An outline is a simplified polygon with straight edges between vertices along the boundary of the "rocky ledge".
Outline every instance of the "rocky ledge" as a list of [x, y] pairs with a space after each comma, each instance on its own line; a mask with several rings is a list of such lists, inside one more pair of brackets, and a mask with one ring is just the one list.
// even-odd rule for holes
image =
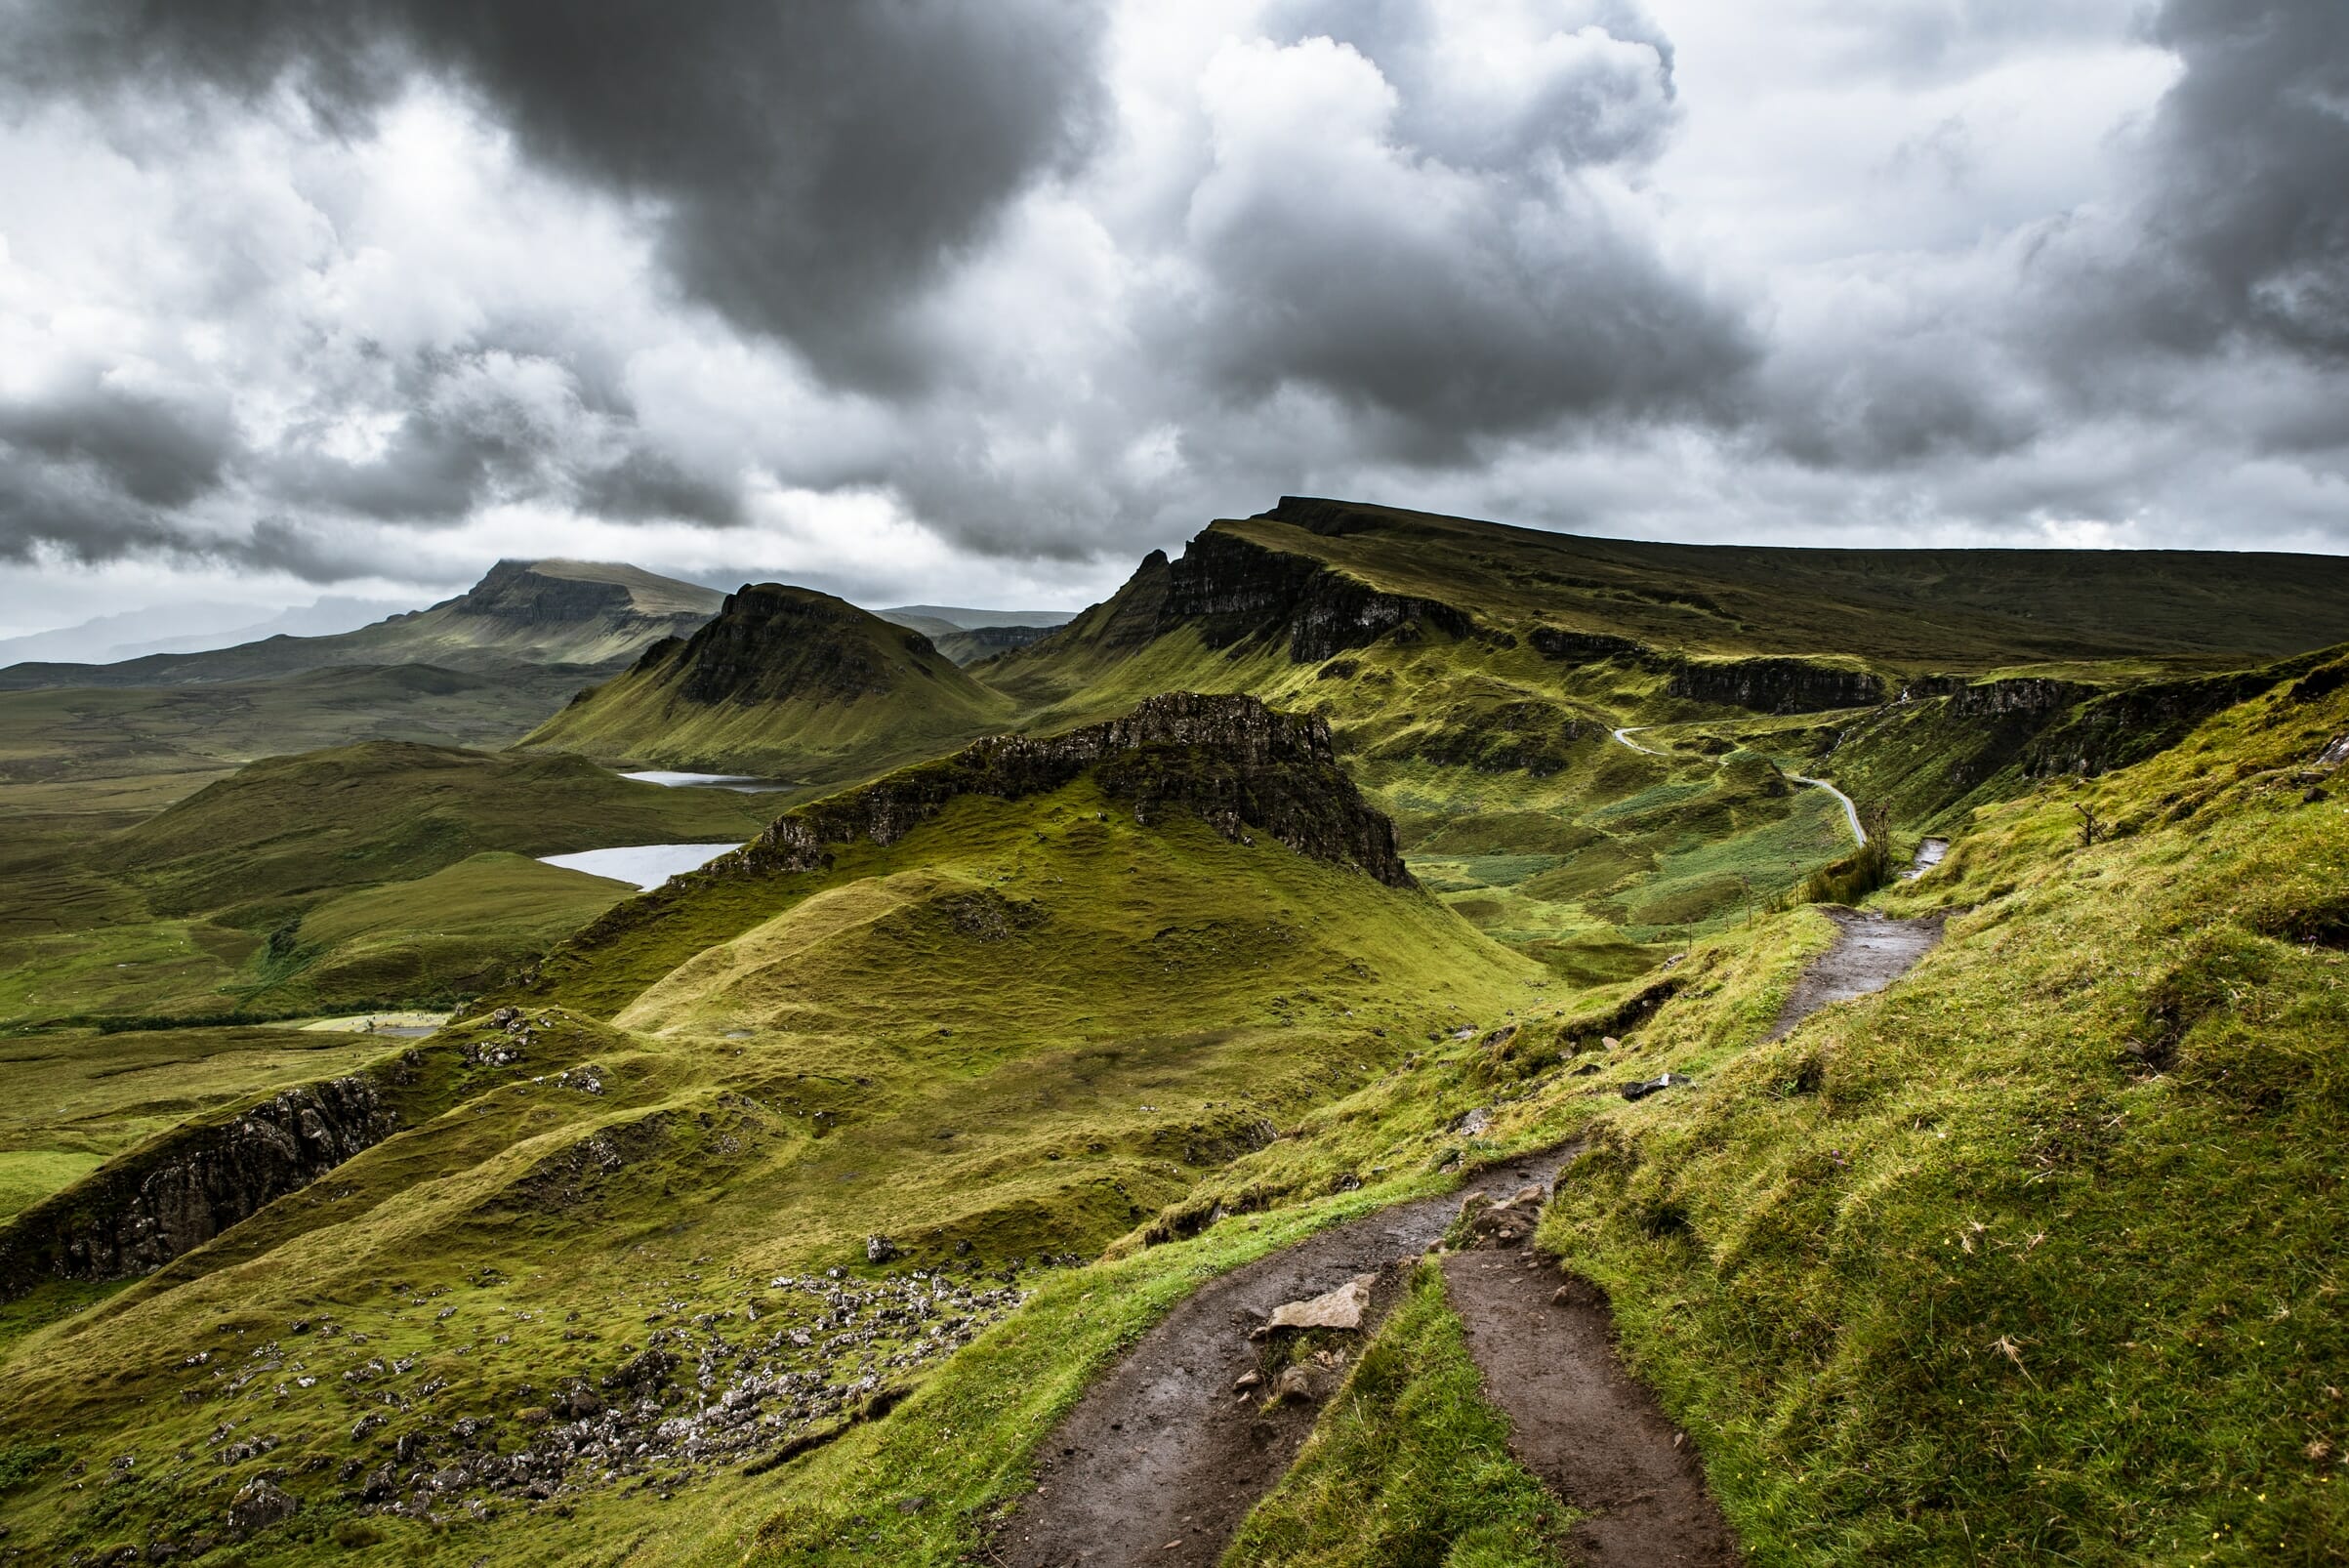
[[1430, 598], [1389, 593], [1312, 557], [1269, 548], [1217, 525], [1191, 539], [1178, 560], [1154, 550], [1098, 616], [1077, 624], [1111, 647], [1134, 647], [1183, 628], [1195, 628], [1208, 648], [1218, 649], [1284, 644], [1293, 663], [1314, 663], [1390, 636], [1399, 640], [1415, 640], [1430, 630], [1454, 637], [1471, 635], [1475, 623], [1466, 612]]
[[1791, 657], [1681, 661], [1669, 683], [1669, 691], [1674, 697], [1771, 714], [1794, 714], [1876, 705], [1886, 700], [1888, 694], [1883, 679], [1871, 673]]
[[[387, 1137], [400, 1122], [375, 1071], [293, 1088], [222, 1119], [185, 1124], [20, 1214], [0, 1229], [0, 1300], [14, 1299], [47, 1279], [119, 1280], [151, 1272]], [[414, 1069], [396, 1063], [379, 1072], [396, 1074]]]
[[805, 871], [829, 865], [833, 847], [860, 840], [889, 846], [957, 799], [975, 794], [1010, 800], [1051, 792], [1092, 769], [1105, 796], [1130, 804], [1138, 821], [1149, 822], [1173, 811], [1193, 814], [1234, 842], [1252, 842], [1252, 828], [1306, 855], [1358, 868], [1394, 887], [1412, 886], [1389, 819], [1367, 803], [1337, 764], [1329, 725], [1318, 717], [1279, 713], [1246, 694], [1166, 693], [1120, 718], [1052, 736], [1005, 735], [981, 740], [951, 757], [900, 771], [871, 785], [794, 808], [730, 861], [756, 871]]

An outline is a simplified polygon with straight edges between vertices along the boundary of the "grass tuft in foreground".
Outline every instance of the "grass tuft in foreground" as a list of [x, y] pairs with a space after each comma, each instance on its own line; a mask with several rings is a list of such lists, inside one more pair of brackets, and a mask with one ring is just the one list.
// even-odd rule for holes
[[1346, 1568], [1365, 1563], [1440, 1564], [1447, 1568], [1556, 1568], [1567, 1561], [1563, 1538], [1575, 1515], [1509, 1455], [1507, 1419], [1485, 1400], [1460, 1319], [1445, 1302], [1440, 1270], [1424, 1261], [1415, 1271], [1406, 1294], [1335, 1397], [1289, 1475], [1253, 1512], [1224, 1555], [1225, 1564], [1289, 1568]]

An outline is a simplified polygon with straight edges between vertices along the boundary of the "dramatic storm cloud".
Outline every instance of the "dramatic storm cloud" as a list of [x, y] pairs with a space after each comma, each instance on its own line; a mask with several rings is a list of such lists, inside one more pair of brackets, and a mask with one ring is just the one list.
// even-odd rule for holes
[[771, 573], [873, 597], [1082, 600], [1206, 519], [1307, 489], [1611, 533], [1697, 539], [2349, 546], [2349, 12], [2333, 0], [1204, 0], [1191, 4], [553, 0], [486, 6], [448, 0], [0, 0], [0, 632], [222, 583], [446, 587], [502, 554], [591, 554], [710, 575]]

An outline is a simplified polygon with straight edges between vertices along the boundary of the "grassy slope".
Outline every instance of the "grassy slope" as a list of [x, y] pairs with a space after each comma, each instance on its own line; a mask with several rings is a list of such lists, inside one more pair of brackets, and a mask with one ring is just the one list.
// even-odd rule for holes
[[526, 670], [492, 677], [420, 665], [338, 668], [279, 679], [180, 687], [0, 691], [0, 800], [25, 809], [75, 810], [85, 805], [89, 785], [100, 784], [152, 809], [213, 778], [258, 759], [376, 739], [461, 746], [500, 746], [513, 741], [562, 704], [590, 675], [575, 669]]
[[766, 774], [813, 783], [851, 783], [1010, 726], [1015, 712], [1009, 699], [974, 681], [922, 637], [822, 594], [762, 584], [733, 597], [725, 613], [687, 641], [655, 648], [631, 671], [582, 696], [534, 731], [523, 744], [651, 765]]
[[[2349, 1028], [2340, 939], [2349, 835], [2337, 801], [2302, 802], [2301, 767], [2349, 722], [2340, 698], [2297, 706], [2278, 694], [2222, 715], [2178, 751], [2087, 787], [2052, 788], [1982, 813], [1946, 870], [1890, 897], [1894, 907], [1958, 906], [1947, 945], [1890, 996], [1824, 1015], [1786, 1042], [1726, 1060], [1703, 1091], [1618, 1114], [1545, 1239], [1613, 1291], [1628, 1346], [1696, 1431], [1735, 1521], [1764, 1561], [1824, 1562], [2056, 1556], [2075, 1562], [2326, 1560], [2349, 1533], [2338, 1471], [2349, 1330], [2337, 1301], [2338, 1185]], [[1702, 1053], [1717, 1014], [1694, 1005], [1668, 1009], [1641, 1039], [1656, 1061]], [[2080, 849], [2074, 797], [2124, 824], [2124, 837]]]
[[[2090, 786], [2057, 786], [1984, 811], [1945, 870], [1886, 896], [1896, 909], [1958, 906], [1947, 943], [1891, 993], [1827, 1011], [1778, 1045], [1760, 1043], [1803, 963], [1831, 938], [1827, 922], [1802, 909], [1704, 940], [1671, 978], [1681, 987], [1644, 1026], [1626, 1026], [1620, 986], [1527, 1015], [1516, 1032], [1433, 1048], [1303, 1117], [1292, 1136], [1206, 1176], [1180, 1212], [1233, 1214], [1189, 1242], [1143, 1250], [1131, 1238], [979, 1344], [887, 1424], [794, 1468], [756, 1561], [944, 1561], [968, 1547], [1072, 1388], [1053, 1382], [1037, 1339], [1067, 1336], [1070, 1356], [1099, 1356], [1148, 1324], [1169, 1271], [1227, 1265], [1329, 1208], [1304, 1197], [1350, 1174], [1384, 1198], [1415, 1191], [1450, 1160], [1590, 1133], [1597, 1151], [1575, 1168], [1542, 1242], [1612, 1292], [1628, 1354], [1701, 1446], [1716, 1487], [1757, 1563], [2061, 1560], [2091, 1563], [2331, 1561], [2349, 1531], [2340, 1493], [2349, 1344], [2339, 1301], [2339, 1170], [2349, 835], [2338, 799], [2303, 802], [2309, 759], [2349, 728], [2349, 700], [2293, 705], [2280, 691], [2214, 720], [2180, 750]], [[1312, 1506], [1324, 1483], [1363, 1496], [1415, 1483], [1407, 1451], [1366, 1452], [1340, 1412], [1321, 1440], [1359, 1457], [1323, 1483], [1301, 1470], [1268, 1523], [1311, 1512], [1327, 1542], [1344, 1541], [1347, 1515]], [[1626, 1106], [1610, 1086], [1669, 1067], [1700, 1086]], [[2079, 850], [2075, 794], [2125, 825], [2122, 838]], [[731, 1497], [708, 1500], [709, 1561], [730, 1559]], [[903, 1521], [892, 1501], [919, 1491], [953, 1506]], [[1458, 1390], [1423, 1425], [1469, 1421], [1473, 1405]], [[1479, 1103], [1492, 1113], [1484, 1135], [1463, 1141], [1458, 1113]], [[2158, 1070], [2125, 1046], [2168, 1042]]]
[[0, 893], [0, 1018], [21, 1021], [102, 1014], [277, 1012], [465, 994], [591, 918], [626, 890], [621, 885], [515, 858], [624, 844], [745, 840], [764, 825], [772, 804], [723, 791], [671, 790], [617, 778], [576, 758], [496, 755], [402, 743], [381, 742], [261, 761], [143, 822], [101, 836], [63, 814], [11, 824], [9, 883]]
[[[622, 1034], [574, 1017], [519, 1067], [483, 1075], [469, 1099], [79, 1320], [32, 1334], [0, 1374], [0, 1404], [14, 1424], [67, 1429], [73, 1453], [206, 1451], [201, 1437], [225, 1418], [265, 1424], [310, 1507], [254, 1562], [324, 1560], [340, 1510], [304, 1458], [370, 1457], [405, 1430], [519, 1405], [560, 1371], [608, 1371], [661, 1302], [674, 1318], [740, 1306], [769, 1274], [842, 1264], [861, 1272], [864, 1237], [886, 1230], [918, 1261], [953, 1261], [958, 1241], [990, 1265], [1046, 1253], [1087, 1255], [1183, 1197], [1199, 1176], [1276, 1126], [1378, 1074], [1414, 1041], [1462, 1017], [1490, 1019], [1540, 995], [1540, 972], [1485, 942], [1431, 899], [1268, 845], [1233, 845], [1187, 817], [1140, 828], [1079, 783], [1021, 803], [968, 800], [886, 850], [847, 854], [828, 873], [780, 878], [771, 918], [900, 879], [878, 919], [834, 923], [791, 949], [784, 983], [830, 999], [821, 1016], [796, 1011], [776, 1029], [716, 989], [655, 1018], [659, 1034]], [[180, 1534], [218, 1514], [248, 1470], [201, 1460], [158, 1464], [102, 1508], [49, 1468], [5, 1504], [21, 1539], [103, 1540], [116, 1509]], [[509, 1529], [381, 1521], [386, 1554], [558, 1561], [635, 1530], [649, 1497], [616, 1490], [589, 1492], [568, 1523], [543, 1510]], [[324, 1312], [370, 1333], [364, 1349], [308, 1344], [315, 1388], [177, 1404], [181, 1357], [283, 1336], [288, 1321]], [[348, 1359], [411, 1353], [453, 1385], [354, 1449], [347, 1429], [373, 1402], [335, 1375]], [[599, 1131], [623, 1140], [653, 1128], [627, 1165], [577, 1200], [551, 1201], [533, 1176]], [[487, 1263], [503, 1282], [455, 1294], [449, 1321], [382, 1291], [392, 1277], [421, 1292], [458, 1284]], [[598, 1063], [607, 1087], [600, 1097], [529, 1081], [579, 1058]], [[1057, 1388], [1103, 1346], [1051, 1342]], [[746, 1484], [724, 1480], [692, 1496], [741, 1500]], [[993, 899], [1035, 912], [995, 923]]]

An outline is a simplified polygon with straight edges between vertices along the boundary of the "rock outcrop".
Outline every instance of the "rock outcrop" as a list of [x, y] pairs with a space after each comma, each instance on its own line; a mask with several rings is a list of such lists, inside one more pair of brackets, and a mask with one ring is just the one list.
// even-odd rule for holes
[[1092, 769], [1104, 795], [1129, 805], [1139, 821], [1177, 811], [1194, 815], [1237, 843], [1259, 831], [1306, 855], [1358, 867], [1390, 886], [1411, 886], [1389, 819], [1370, 805], [1337, 765], [1328, 723], [1317, 717], [1277, 713], [1253, 696], [1170, 693], [1152, 698], [1119, 719], [1051, 736], [1009, 735], [984, 739], [948, 758], [898, 772], [868, 786], [794, 808], [729, 862], [760, 871], [804, 871], [826, 865], [834, 847], [859, 840], [890, 845], [961, 796], [983, 795], [1009, 800], [1050, 792]]
[[86, 1178], [21, 1213], [0, 1229], [0, 1299], [14, 1299], [47, 1278], [114, 1281], [145, 1274], [210, 1240], [279, 1197], [297, 1190], [391, 1135], [400, 1122], [381, 1081], [369, 1072], [293, 1088], [223, 1119], [190, 1123], [95, 1171]]
[[618, 581], [557, 576], [540, 572], [531, 561], [501, 559], [471, 590], [448, 603], [450, 611], [461, 617], [490, 617], [520, 625], [537, 626], [605, 621], [617, 624], [638, 617], [630, 588]]
[[1217, 523], [1191, 540], [1177, 560], [1154, 550], [1114, 598], [1044, 640], [1047, 647], [1089, 641], [1107, 649], [1128, 649], [1191, 626], [1210, 649], [1282, 646], [1294, 663], [1314, 663], [1391, 635], [1408, 640], [1431, 631], [1455, 637], [1470, 635], [1475, 623], [1466, 612], [1434, 599], [1382, 591], [1358, 576], [1308, 556], [1274, 550]]
[[807, 590], [770, 583], [747, 585], [727, 597], [719, 615], [698, 631], [676, 656], [681, 676], [675, 689], [683, 700], [701, 704], [764, 702], [794, 698], [819, 702], [851, 702], [861, 697], [886, 695], [903, 675], [907, 656], [917, 672], [924, 662], [947, 663], [923, 634], [887, 624], [845, 601]]
[[1678, 665], [1668, 686], [1670, 696], [1769, 714], [1796, 714], [1874, 705], [1884, 701], [1888, 695], [1884, 680], [1872, 673], [1792, 657], [1762, 657], [1750, 659], [1687, 661]]
[[2174, 681], [2153, 681], [2112, 692], [2072, 708], [2060, 722], [2040, 731], [2020, 754], [2025, 776], [2037, 778], [2065, 774], [2094, 776], [2133, 763], [2172, 746], [2206, 718], [2267, 690], [2315, 662], [2312, 657], [2259, 670]]

